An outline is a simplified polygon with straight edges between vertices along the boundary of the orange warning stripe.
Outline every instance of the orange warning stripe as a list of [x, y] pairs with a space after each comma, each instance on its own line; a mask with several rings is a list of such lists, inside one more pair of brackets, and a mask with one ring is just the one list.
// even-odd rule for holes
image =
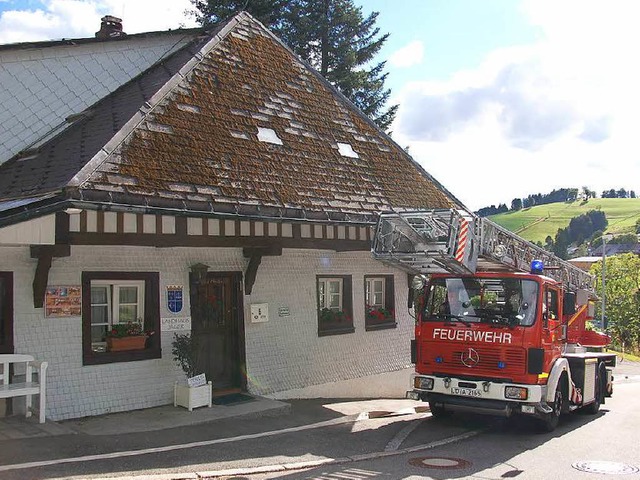
[[464, 259], [464, 254], [468, 238], [469, 228], [469, 222], [464, 219], [460, 219], [460, 228], [458, 236], [458, 241], [457, 248], [455, 254], [455, 260], [462, 263]]

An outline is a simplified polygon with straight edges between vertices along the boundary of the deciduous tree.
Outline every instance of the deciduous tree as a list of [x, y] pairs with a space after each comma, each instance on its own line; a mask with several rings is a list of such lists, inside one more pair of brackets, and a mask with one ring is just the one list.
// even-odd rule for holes
[[[605, 279], [605, 314], [607, 321], [607, 329], [618, 344], [624, 344], [626, 349], [636, 351], [640, 348], [640, 256], [629, 253], [606, 258]], [[596, 277], [596, 289], [601, 295], [602, 289], [602, 261], [592, 265], [590, 272]], [[601, 304], [597, 303], [596, 316], [601, 318]]]

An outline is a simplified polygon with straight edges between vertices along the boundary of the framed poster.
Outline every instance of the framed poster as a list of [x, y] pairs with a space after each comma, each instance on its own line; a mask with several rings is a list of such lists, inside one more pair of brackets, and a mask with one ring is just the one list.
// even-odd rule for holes
[[81, 285], [75, 286], [50, 286], [46, 288], [44, 308], [45, 308], [45, 317], [69, 317], [81, 315]]

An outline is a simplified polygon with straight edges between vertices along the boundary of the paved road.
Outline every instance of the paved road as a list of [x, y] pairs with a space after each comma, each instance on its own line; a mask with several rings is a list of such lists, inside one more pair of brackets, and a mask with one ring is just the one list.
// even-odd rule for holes
[[[553, 472], [563, 472], [558, 478], [596, 478], [589, 474], [573, 471], [569, 464], [582, 458], [592, 458], [597, 439], [605, 439], [606, 459], [639, 463], [640, 418], [635, 411], [640, 393], [640, 364], [625, 362], [617, 369], [615, 393], [598, 416], [573, 415], [563, 422], [557, 432], [542, 435], [533, 433], [531, 427], [518, 423], [502, 426], [500, 422], [482, 417], [457, 416], [449, 422], [437, 422], [427, 413], [416, 413], [415, 408], [401, 409], [406, 405], [417, 405], [409, 401], [383, 401], [376, 405], [366, 402], [330, 401], [292, 401], [292, 413], [271, 418], [231, 419], [173, 429], [120, 435], [92, 435], [80, 434], [0, 442], [0, 478], [8, 480], [65, 478], [86, 479], [163, 475], [162, 479], [199, 478], [234, 474], [248, 478], [314, 478], [322, 472], [353, 468], [379, 468], [386, 479], [406, 478], [410, 459], [427, 455], [454, 456], [472, 463], [468, 470], [432, 472], [419, 465], [409, 470], [415, 478], [463, 478], [468, 475], [479, 478], [532, 478], [553, 478], [546, 474], [538, 477], [526, 475], [540, 474], [557, 459]], [[277, 472], [264, 477], [250, 476], [258, 468], [269, 470], [307, 466], [314, 463], [322, 466], [311, 472]], [[355, 480], [357, 478], [342, 475], [342, 479]], [[395, 408], [386, 410], [383, 405], [391, 405]]]
[[573, 414], [563, 418], [557, 430], [552, 433], [532, 433], [531, 424], [525, 421], [504, 423], [478, 417], [459, 418], [448, 421], [452, 427], [460, 424], [477, 433], [461, 440], [441, 445], [431, 444], [432, 448], [420, 449], [429, 445], [430, 438], [428, 432], [435, 419], [429, 418], [418, 420], [419, 424], [405, 440], [396, 454], [387, 456], [373, 455], [358, 461], [347, 461], [294, 472], [276, 472], [267, 474], [243, 475], [242, 478], [253, 480], [284, 478], [288, 480], [328, 480], [403, 479], [407, 480], [463, 478], [474, 479], [562, 480], [573, 479], [598, 480], [611, 479], [614, 474], [628, 480], [640, 480], [640, 416], [636, 413], [640, 402], [640, 376], [631, 371], [637, 369], [637, 365], [624, 374], [620, 372], [614, 398], [608, 399], [598, 415]]

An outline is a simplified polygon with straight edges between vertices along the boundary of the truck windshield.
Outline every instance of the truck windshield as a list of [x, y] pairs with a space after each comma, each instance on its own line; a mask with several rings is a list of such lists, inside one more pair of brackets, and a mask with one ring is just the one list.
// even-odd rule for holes
[[523, 280], [512, 278], [493, 278], [461, 277], [459, 278], [436, 278], [432, 280], [427, 288], [427, 299], [423, 312], [423, 321], [441, 321], [460, 322], [466, 325], [484, 322], [512, 327], [533, 325], [536, 317], [536, 309], [538, 293], [538, 284], [532, 280]]

